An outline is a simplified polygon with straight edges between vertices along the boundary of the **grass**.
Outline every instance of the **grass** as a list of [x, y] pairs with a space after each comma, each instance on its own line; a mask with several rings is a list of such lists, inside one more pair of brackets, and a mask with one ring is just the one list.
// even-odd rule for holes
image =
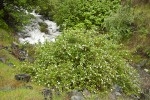
[[[30, 82], [29, 84], [18, 81], [15, 80], [14, 76], [19, 73], [17, 69], [20, 66], [21, 62], [11, 54], [11, 47], [10, 47], [12, 42], [16, 40], [13, 35], [12, 32], [9, 32], [0, 28], [0, 45], [6, 47], [6, 46], [9, 48], [5, 49], [0, 49], [0, 58], [4, 58], [5, 60], [5, 62], [0, 61], [0, 100], [42, 100], [44, 98], [40, 91], [41, 91], [43, 87], [41, 86], [36, 85]], [[32, 86], [34, 88], [33, 90], [27, 89], [24, 87], [27, 85]], [[14, 64], [12, 66], [8, 66], [9, 62], [10, 63]]]
[[[41, 91], [43, 87], [41, 86], [36, 85], [32, 83], [26, 83], [18, 81], [17, 82], [14, 78], [14, 76], [18, 73], [15, 67], [12, 67], [8, 66], [5, 64], [1, 62], [0, 63], [0, 100], [42, 100], [43, 98], [43, 96], [40, 91]], [[31, 86], [33, 87], [32, 91], [31, 89], [26, 89], [25, 86]]]
[[43, 97], [40, 92], [34, 89], [32, 90], [25, 89], [23, 88], [19, 88], [21, 89], [17, 89], [9, 91], [10, 90], [6, 91], [0, 91], [0, 99], [3, 100], [43, 100]]
[[13, 42], [11, 41], [17, 40], [13, 37], [14, 35], [12, 32], [8, 31], [5, 30], [0, 28], [0, 45], [7, 46], [8, 46]]

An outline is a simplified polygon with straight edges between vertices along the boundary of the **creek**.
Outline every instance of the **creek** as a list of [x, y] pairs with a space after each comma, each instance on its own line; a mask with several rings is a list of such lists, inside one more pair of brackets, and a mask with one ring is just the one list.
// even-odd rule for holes
[[[29, 13], [35, 17], [34, 19], [31, 19], [31, 23], [28, 25], [24, 26], [24, 30], [22, 30], [22, 31], [18, 33], [19, 37], [20, 44], [21, 43], [26, 43], [33, 44], [42, 43], [42, 44], [46, 41], [52, 42], [56, 40], [55, 39], [59, 34], [60, 36], [59, 28], [55, 22], [48, 20], [44, 19], [43, 16], [36, 13], [35, 12], [34, 10], [32, 13]], [[43, 27], [43, 32], [42, 30]], [[28, 13], [27, 11], [26, 13]]]

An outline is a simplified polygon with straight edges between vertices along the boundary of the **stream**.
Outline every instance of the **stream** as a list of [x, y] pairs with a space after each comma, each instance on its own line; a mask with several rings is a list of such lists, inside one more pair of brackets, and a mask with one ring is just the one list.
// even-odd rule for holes
[[[18, 33], [19, 37], [20, 44], [21, 43], [26, 43], [33, 44], [42, 43], [42, 45], [45, 41], [54, 42], [56, 37], [59, 35], [60, 35], [59, 28], [55, 22], [48, 20], [44, 19], [43, 16], [36, 13], [35, 12], [34, 10], [32, 13], [29, 14], [32, 14], [35, 18], [36, 19], [31, 19], [31, 24], [27, 25], [28, 26], [24, 26], [24, 30], [23, 31]], [[42, 25], [41, 27], [40, 24], [41, 22], [44, 27], [45, 25], [44, 30], [46, 30], [41, 32], [41, 29]], [[26, 13], [28, 13], [27, 11]]]

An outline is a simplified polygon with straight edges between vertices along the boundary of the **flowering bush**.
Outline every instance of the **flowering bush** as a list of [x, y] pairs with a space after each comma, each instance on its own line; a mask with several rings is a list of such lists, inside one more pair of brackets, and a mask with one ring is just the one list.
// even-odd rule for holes
[[139, 85], [137, 72], [131, 67], [129, 65], [124, 58], [126, 58], [128, 53], [125, 51], [119, 50], [121, 49], [120, 45], [118, 45], [114, 44], [111, 40], [108, 40], [108, 36], [106, 35], [101, 35], [95, 36], [95, 34], [98, 34], [93, 30], [94, 31], [77, 30], [73, 30], [69, 29], [71, 30], [66, 30], [62, 35], [57, 38], [55, 42], [51, 43], [46, 43], [43, 45], [38, 46], [36, 50], [36, 60], [32, 66], [24, 67], [23, 66], [22, 70], [26, 69], [27, 72], [31, 73], [34, 77], [33, 81], [35, 81], [39, 83], [40, 84], [45, 85], [49, 87], [56, 87], [60, 89], [83, 89], [85, 88], [91, 91], [95, 91], [98, 92], [102, 91], [106, 91], [110, 89], [116, 84], [122, 87], [124, 92], [127, 93], [134, 93], [138, 92], [138, 85]]

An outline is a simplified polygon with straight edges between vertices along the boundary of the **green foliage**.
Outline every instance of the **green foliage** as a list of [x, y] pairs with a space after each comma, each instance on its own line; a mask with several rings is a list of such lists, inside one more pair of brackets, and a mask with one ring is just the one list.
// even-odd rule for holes
[[0, 28], [4, 29], [8, 29], [8, 26], [4, 20], [0, 18]]
[[8, 29], [8, 26], [16, 30], [22, 30], [22, 28], [25, 24], [29, 23], [29, 19], [31, 18], [30, 14], [26, 14], [25, 12], [25, 8], [26, 9], [30, 8], [30, 4], [28, 4], [27, 0], [16, 0], [18, 1], [12, 0], [2, 0], [0, 6], [1, 6], [0, 9], [0, 23], [1, 21], [0, 26], [1, 28]]
[[103, 35], [95, 36], [96, 32], [97, 31], [87, 31], [82, 29], [82, 30], [76, 29], [78, 30], [70, 30], [72, 29], [64, 31], [64, 32], [55, 42], [51, 43], [46, 43], [43, 45], [38, 46], [36, 50], [36, 60], [33, 65], [27, 66], [29, 65], [25, 65], [20, 69], [23, 71], [32, 74], [34, 77], [33, 81], [35, 81], [39, 83], [40, 84], [50, 87], [55, 87], [60, 89], [61, 90], [63, 88], [67, 90], [70, 89], [83, 89], [85, 88], [91, 91], [100, 92], [106, 91], [111, 89], [115, 83], [122, 87], [124, 92], [127, 93], [136, 93], [139, 91], [138, 86], [139, 85], [137, 72], [131, 67], [129, 65], [124, 58], [127, 57], [128, 52], [121, 50], [120, 45], [118, 45], [114, 44], [111, 40], [108, 40], [108, 36], [107, 35]]
[[102, 24], [103, 24], [105, 18], [107, 18], [110, 14], [111, 13], [116, 11], [120, 6], [120, 0], [65, 0], [61, 2], [58, 7], [56, 7], [54, 16], [54, 20], [60, 25], [62, 25], [63, 28], [71, 27], [79, 23], [83, 23], [84, 24], [87, 29], [88, 27], [88, 29], [92, 27], [92, 25], [98, 26], [98, 27], [102, 28]]
[[135, 17], [133, 13], [133, 9], [128, 5], [124, 7], [123, 7], [116, 12], [118, 13], [112, 13], [111, 16], [109, 16], [106, 20], [105, 18], [104, 25], [108, 32], [110, 32], [111, 35], [114, 40], [120, 41], [128, 39], [132, 34], [131, 33], [136, 30], [133, 29], [135, 28], [133, 22], [134, 24], [134, 19]]
[[62, 0], [26, 0], [26, 4], [24, 6], [25, 8], [31, 11], [34, 9], [35, 11], [36, 9], [36, 12], [42, 15], [48, 19], [51, 19], [52, 21], [52, 18], [56, 11], [57, 11], [56, 8], [61, 4]]
[[39, 22], [40, 30], [41, 32], [48, 33], [48, 28], [47, 30], [48, 26], [46, 23]]
[[28, 23], [29, 23], [29, 19], [32, 17], [28, 14], [26, 14], [24, 9], [16, 6], [15, 8], [14, 6], [16, 5], [10, 4], [8, 4], [5, 8], [6, 15], [4, 16], [9, 18], [5, 19], [6, 23], [13, 28], [17, 30], [21, 30], [21, 29], [23, 26], [24, 25]]

